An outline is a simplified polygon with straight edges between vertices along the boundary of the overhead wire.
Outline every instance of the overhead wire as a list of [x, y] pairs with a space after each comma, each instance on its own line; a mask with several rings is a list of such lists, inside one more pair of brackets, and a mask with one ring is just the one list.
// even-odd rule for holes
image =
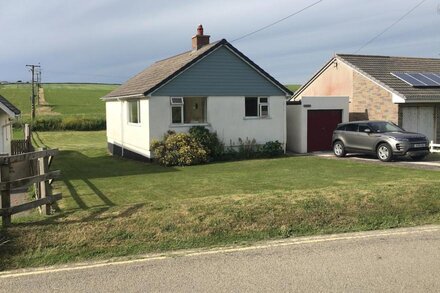
[[403, 15], [400, 17], [390, 25], [378, 34], [372, 38], [364, 44], [358, 49], [353, 53], [355, 54], [357, 53], [370, 44], [389, 30], [394, 26], [401, 21], [415, 10], [425, 2], [427, 1], [425, 0], [423, 0], [413, 7]]
[[324, 1], [325, 0], [319, 0], [287, 16], [269, 24], [256, 30], [246, 34], [242, 36], [232, 40], [231, 42], [234, 42], [240, 40], [257, 33], [275, 25], [281, 22], [298, 14], [320, 3]]

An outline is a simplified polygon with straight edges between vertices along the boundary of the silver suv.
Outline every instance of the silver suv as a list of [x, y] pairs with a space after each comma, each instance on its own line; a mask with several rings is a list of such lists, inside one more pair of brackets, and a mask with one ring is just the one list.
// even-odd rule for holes
[[375, 153], [380, 160], [386, 162], [392, 160], [394, 156], [401, 156], [408, 155], [415, 160], [420, 160], [429, 154], [429, 142], [425, 135], [417, 133], [407, 132], [393, 123], [385, 121], [356, 121], [354, 122], [342, 123], [337, 126], [333, 133], [332, 143], [334, 153], [337, 157], [341, 157], [345, 156], [347, 152], [362, 153]]

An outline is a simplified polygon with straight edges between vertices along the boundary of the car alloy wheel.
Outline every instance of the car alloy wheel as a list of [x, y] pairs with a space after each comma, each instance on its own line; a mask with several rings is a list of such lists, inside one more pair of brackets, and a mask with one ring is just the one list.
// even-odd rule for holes
[[341, 157], [345, 156], [346, 153], [345, 152], [344, 144], [340, 141], [338, 141], [334, 143], [333, 148], [334, 153], [337, 157]]
[[379, 146], [377, 149], [377, 155], [380, 160], [386, 162], [391, 161], [392, 157], [392, 151], [391, 147], [387, 144], [384, 143], [380, 145]]

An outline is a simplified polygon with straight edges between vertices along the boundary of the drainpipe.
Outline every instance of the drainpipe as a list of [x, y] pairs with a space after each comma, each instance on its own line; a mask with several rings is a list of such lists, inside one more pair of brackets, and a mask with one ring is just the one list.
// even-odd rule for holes
[[124, 119], [123, 121], [124, 115], [124, 110], [123, 112], [124, 106], [124, 101], [119, 99], [118, 100], [120, 101], [121, 105], [121, 119], [120, 117], [121, 125], [121, 157], [125, 156], [124, 155], [124, 126]]

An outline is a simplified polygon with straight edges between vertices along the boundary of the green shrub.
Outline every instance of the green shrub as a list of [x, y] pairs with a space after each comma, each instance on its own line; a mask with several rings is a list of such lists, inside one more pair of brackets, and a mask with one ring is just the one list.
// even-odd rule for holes
[[269, 141], [264, 144], [261, 149], [262, 154], [269, 157], [273, 157], [282, 155], [284, 152], [282, 145], [278, 140], [274, 141]]
[[177, 133], [169, 131], [161, 141], [155, 140], [151, 142], [151, 148], [157, 161], [162, 165], [167, 166], [185, 166], [198, 164], [208, 162], [208, 154], [202, 145], [193, 137], [187, 133]]
[[189, 134], [197, 141], [201, 144], [207, 153], [208, 156], [213, 160], [215, 160], [222, 156], [224, 152], [224, 146], [219, 140], [216, 133], [211, 132], [203, 126], [194, 126], [189, 129]]

